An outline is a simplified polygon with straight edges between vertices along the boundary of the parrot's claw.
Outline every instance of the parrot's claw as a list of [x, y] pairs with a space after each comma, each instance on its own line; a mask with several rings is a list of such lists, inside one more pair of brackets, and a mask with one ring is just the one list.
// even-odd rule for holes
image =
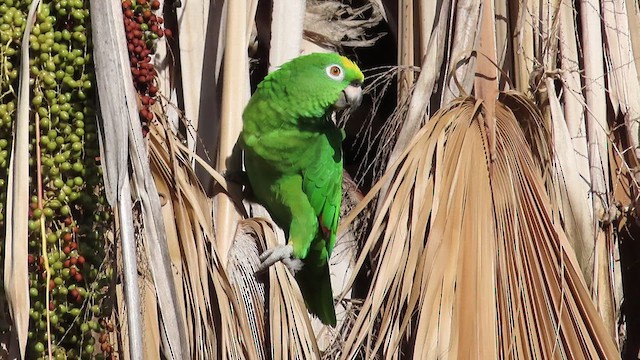
[[289, 269], [293, 273], [294, 273], [302, 268], [302, 261], [293, 257], [292, 255], [293, 251], [292, 245], [281, 245], [271, 249], [268, 249], [261, 254], [259, 258], [261, 263], [258, 269], [258, 272], [265, 270], [272, 265], [281, 260]]
[[282, 261], [292, 274], [294, 275], [303, 267], [303, 263], [302, 260], [292, 257], [288, 258], [282, 259]]

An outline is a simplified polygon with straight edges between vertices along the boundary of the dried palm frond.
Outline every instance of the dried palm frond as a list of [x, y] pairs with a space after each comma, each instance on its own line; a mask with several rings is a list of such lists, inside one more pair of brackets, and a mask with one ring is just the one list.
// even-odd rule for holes
[[306, 307], [294, 278], [282, 263], [275, 264], [266, 272], [256, 273], [259, 266], [258, 254], [267, 248], [279, 245], [278, 238], [283, 238], [283, 232], [273, 224], [264, 208], [254, 205], [254, 218], [240, 221], [233, 245], [230, 251], [228, 268], [232, 287], [241, 307], [248, 318], [248, 329], [253, 334], [252, 345], [256, 347], [257, 359], [310, 359], [319, 358], [319, 350]]
[[[612, 204], [608, 186], [610, 182], [609, 169], [609, 152], [610, 142], [609, 135], [610, 131], [607, 116], [607, 111], [604, 56], [603, 56], [605, 45], [600, 29], [603, 29], [601, 7], [586, 5], [581, 13], [581, 27], [584, 33], [582, 40], [584, 69], [584, 94], [586, 102], [586, 110], [585, 115], [588, 145], [589, 164], [594, 222], [597, 224], [607, 219]], [[613, 294], [612, 270], [613, 256], [613, 235], [611, 226], [596, 228], [594, 243], [594, 260], [592, 288], [592, 295], [602, 316], [606, 320], [611, 333], [615, 335], [615, 302]], [[606, 46], [614, 46], [613, 42]]]
[[369, 30], [378, 25], [382, 19], [382, 15], [378, 7], [372, 3], [368, 3], [358, 8], [354, 8], [339, 1], [321, 1], [315, 0], [306, 2], [306, 13], [304, 17], [304, 36], [314, 42], [320, 43], [327, 47], [337, 49], [343, 46], [354, 47], [369, 47], [375, 44], [386, 33], [373, 33]]
[[549, 78], [545, 81], [545, 88], [548, 93], [548, 100], [553, 128], [554, 183], [559, 214], [569, 242], [574, 250], [586, 282], [587, 286], [591, 285], [593, 267], [594, 229], [591, 202], [587, 194], [589, 188], [585, 189], [586, 182], [580, 178], [579, 166], [580, 162], [574, 150], [574, 146], [562, 109], [561, 105], [553, 85], [553, 80]]
[[185, 316], [180, 320], [190, 334], [187, 339], [186, 347], [191, 350], [192, 356], [211, 356], [215, 353], [216, 345], [215, 337], [216, 331], [212, 327], [213, 319], [209, 285], [207, 280], [209, 251], [206, 241], [212, 237], [212, 230], [210, 222], [206, 220], [212, 213], [206, 197], [190, 172], [185, 170], [186, 160], [183, 154], [176, 154], [175, 140], [161, 133], [153, 126], [150, 133], [150, 160], [152, 174], [165, 204], [162, 209], [173, 272], [174, 281], [179, 285], [177, 290], [180, 307], [184, 309], [186, 314], [190, 314], [188, 322]]
[[[358, 262], [359, 267], [373, 247], [380, 246], [380, 256], [376, 257], [372, 285], [345, 344], [341, 358], [348, 359], [358, 354], [369, 359], [374, 354], [412, 358], [466, 357], [491, 358], [505, 357], [532, 358], [553, 355], [562, 358], [616, 358], [617, 350], [592, 304], [574, 255], [561, 228], [552, 222], [551, 207], [540, 173], [513, 112], [501, 102], [496, 103], [496, 158], [490, 178], [487, 133], [478, 120], [483, 114], [483, 105], [472, 99], [457, 100], [437, 113], [416, 135], [385, 177], [393, 177], [380, 214], [374, 220], [374, 224]], [[362, 209], [380, 188], [379, 182], [356, 209]]]
[[[182, 285], [180, 292], [181, 304], [189, 315], [183, 319], [190, 335], [188, 347], [195, 358], [220, 358], [224, 355], [231, 359], [256, 358], [262, 350], [263, 344], [257, 345], [251, 340], [255, 333], [251, 329], [248, 315], [238, 301], [240, 297], [234, 290], [219, 259], [218, 250], [214, 243], [214, 229], [211, 220], [212, 209], [210, 201], [197, 179], [190, 165], [190, 161], [195, 155], [179, 142], [178, 138], [170, 131], [167, 122], [160, 126], [151, 126], [150, 141], [152, 173], [166, 202], [163, 209], [175, 279]], [[211, 174], [218, 179], [223, 180], [218, 174]]]
[[[29, 182], [24, 180], [29, 178], [29, 106], [30, 102], [29, 61], [22, 60], [21, 64], [17, 103], [17, 115], [14, 125], [12, 146], [8, 171], [6, 207], [6, 219], [11, 219], [6, 225], [3, 244], [4, 266], [4, 277], [3, 282], [4, 292], [12, 322], [10, 337], [11, 342], [8, 351], [10, 358], [24, 358], [26, 353], [30, 306], [28, 285], [29, 281], [27, 264], [28, 248], [28, 214]], [[35, 0], [30, 5], [22, 40], [21, 59], [29, 59], [30, 35], [40, 1]]]
[[[250, 7], [247, 1], [236, 1], [226, 3], [227, 15], [227, 25], [225, 37], [225, 53], [223, 67], [221, 106], [221, 114], [218, 125], [220, 138], [217, 150], [216, 169], [221, 172], [229, 171], [233, 172], [241, 170], [241, 155], [236, 143], [242, 128], [242, 113], [245, 105], [249, 98], [249, 78], [248, 57], [246, 52], [250, 28], [248, 19], [252, 19], [255, 15], [255, 7]], [[228, 261], [227, 254], [232, 244], [237, 222], [240, 218], [239, 214], [233, 203], [227, 196], [219, 195], [214, 200], [216, 232], [216, 245], [223, 265]]]
[[[136, 358], [142, 355], [143, 335], [138, 276], [137, 243], [141, 241], [152, 256], [146, 257], [156, 294], [163, 294], [157, 297], [159, 323], [157, 330], [162, 343], [161, 350], [168, 359], [183, 358], [188, 353], [186, 335], [183, 320], [182, 309], [178, 304], [175, 281], [172, 274], [170, 258], [158, 191], [152, 178], [146, 175], [150, 173], [147, 149], [143, 139], [131, 74], [122, 19], [121, 4], [112, 2], [92, 2], [92, 9], [94, 37], [107, 39], [96, 43], [96, 76], [101, 105], [101, 156], [104, 164], [105, 190], [109, 203], [117, 212], [120, 232], [118, 242], [122, 255], [129, 341], [128, 348], [130, 356]], [[140, 215], [141, 229], [134, 229], [135, 215]], [[132, 201], [134, 197], [139, 205], [134, 214]], [[104, 34], [114, 34], [105, 38]]]
[[[444, 1], [434, 8], [424, 6], [420, 7], [420, 17], [424, 19], [429, 18], [438, 19], [433, 25], [433, 29], [429, 28], [423, 29], [424, 36], [428, 39], [422, 42], [428, 46], [422, 49], [421, 59], [422, 59], [420, 73], [414, 85], [409, 92], [400, 91], [400, 96], [395, 114], [396, 122], [401, 124], [400, 129], [395, 137], [395, 142], [388, 158], [383, 160], [390, 164], [398, 158], [411, 138], [421, 126], [426, 114], [429, 114], [427, 106], [434, 90], [434, 86], [438, 78], [440, 68], [444, 60], [447, 29], [449, 23], [447, 15], [451, 5], [451, 1]], [[398, 81], [401, 90], [406, 79], [411, 78], [406, 73]], [[388, 183], [383, 185], [381, 192], [383, 196], [387, 193]], [[421, 23], [421, 26], [430, 26], [430, 24]], [[404, 46], [413, 48], [412, 44]], [[376, 208], [380, 209], [380, 202]]]
[[235, 297], [247, 316], [253, 345], [256, 349], [257, 359], [269, 359], [270, 341], [268, 341], [267, 312], [267, 306], [265, 301], [266, 293], [266, 285], [257, 278], [255, 274], [259, 267], [259, 254], [265, 250], [265, 236], [272, 234], [263, 228], [264, 222], [254, 219], [239, 221], [234, 240], [228, 255], [229, 260], [227, 267], [230, 284], [234, 292]]
[[564, 227], [570, 241], [574, 248], [587, 284], [590, 288], [593, 278], [595, 231], [593, 211], [588, 149], [587, 145], [585, 115], [585, 101], [580, 80], [579, 57], [573, 6], [564, 2], [559, 8], [558, 47], [561, 54], [559, 58], [561, 70], [560, 77], [562, 84], [562, 92], [557, 94], [551, 80], [547, 78], [545, 87], [548, 92], [550, 115], [552, 119], [554, 131], [554, 151], [556, 158], [556, 171], [558, 178], [560, 211], [563, 215]]

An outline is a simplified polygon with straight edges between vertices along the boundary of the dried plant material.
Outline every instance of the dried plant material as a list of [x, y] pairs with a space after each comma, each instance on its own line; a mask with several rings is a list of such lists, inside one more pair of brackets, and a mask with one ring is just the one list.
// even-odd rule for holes
[[640, 158], [640, 141], [639, 137], [640, 123], [640, 77], [635, 64], [630, 32], [629, 19], [624, 2], [620, 0], [605, 3], [603, 13], [607, 45], [606, 49], [611, 63], [611, 70], [608, 75], [611, 80], [609, 96], [614, 104], [619, 104], [619, 108], [613, 108], [614, 112], [620, 111], [624, 121], [628, 145], [639, 160]]
[[[607, 223], [611, 202], [608, 186], [610, 182], [609, 169], [609, 127], [607, 119], [607, 91], [605, 82], [604, 45], [602, 34], [602, 18], [601, 7], [595, 2], [585, 0], [581, 1], [581, 19], [584, 72], [584, 91], [587, 111], [585, 112], [588, 147], [589, 163], [594, 220], [594, 224]], [[615, 334], [614, 311], [610, 268], [611, 269], [613, 241], [610, 227], [597, 228], [595, 236], [594, 267], [593, 271], [592, 292], [599, 310], [607, 322], [611, 334]], [[609, 97], [614, 103], [614, 110], [619, 106], [617, 98]]]
[[582, 181], [578, 167], [579, 162], [575, 153], [572, 140], [565, 119], [560, 102], [557, 96], [552, 79], [547, 78], [545, 82], [548, 93], [550, 112], [553, 125], [553, 143], [554, 149], [553, 154], [554, 158], [553, 165], [554, 175], [552, 180], [557, 193], [557, 202], [563, 226], [569, 242], [574, 250], [587, 285], [591, 284], [593, 268], [594, 235], [592, 211], [590, 199], [585, 195], [586, 191], [582, 186], [578, 186]]
[[609, 181], [608, 174], [604, 169], [608, 168], [607, 156], [608, 140], [607, 135], [608, 131], [606, 101], [604, 63], [603, 56], [604, 50], [601, 32], [601, 17], [600, 6], [588, 0], [583, 0], [583, 9], [580, 20], [583, 31], [584, 84], [584, 90], [587, 111], [585, 111], [590, 171], [591, 189], [594, 195], [593, 200], [594, 217], [601, 218], [604, 214], [609, 203], [607, 193], [606, 185]]
[[226, 267], [229, 275], [229, 281], [240, 306], [243, 306], [248, 317], [248, 323], [257, 355], [257, 359], [268, 359], [267, 354], [271, 346], [267, 338], [265, 314], [266, 316], [265, 295], [266, 288], [264, 283], [259, 281], [255, 274], [260, 264], [258, 256], [265, 250], [264, 233], [260, 223], [251, 220], [239, 221], [233, 245], [229, 251], [229, 262]]
[[[175, 8], [178, 24], [177, 29], [180, 35], [179, 52], [181, 65], [180, 70], [184, 107], [185, 115], [190, 121], [187, 133], [187, 144], [190, 149], [195, 150], [197, 143], [196, 135], [200, 124], [201, 114], [211, 114], [216, 102], [203, 103], [200, 99], [207, 98], [209, 91], [215, 91], [215, 86], [205, 86], [206, 82], [214, 81], [216, 72], [212, 71], [203, 71], [205, 64], [205, 53], [207, 49], [215, 49], [219, 37], [213, 36], [214, 32], [207, 30], [210, 15], [210, 8], [215, 8], [216, 1], [204, 0], [206, 1], [183, 1], [180, 6]], [[207, 68], [213, 64], [207, 62]]]
[[[272, 350], [274, 359], [312, 359], [321, 357], [319, 351], [306, 307], [303, 299], [294, 277], [286, 268], [284, 264], [280, 262], [272, 266], [269, 270], [269, 280], [270, 284], [269, 295], [269, 303], [270, 315], [269, 324], [271, 339], [271, 344], [275, 344]], [[278, 246], [277, 238], [267, 232], [267, 248]]]
[[[491, 163], [495, 159], [495, 148], [496, 144], [495, 103], [498, 93], [498, 82], [496, 65], [495, 20], [494, 11], [490, 1], [484, 0], [479, 22], [480, 26], [477, 50], [480, 55], [478, 60], [476, 73], [473, 78], [474, 84], [475, 96], [479, 99], [483, 101], [484, 113], [480, 118], [482, 124], [487, 130], [487, 139]], [[490, 174], [492, 170], [490, 167]]]
[[[29, 62], [23, 60], [20, 65], [20, 76], [17, 103], [17, 115], [13, 129], [13, 138], [8, 171], [6, 210], [6, 219], [11, 219], [6, 225], [6, 232], [4, 236], [4, 275], [3, 284], [9, 312], [12, 321], [11, 336], [12, 345], [8, 349], [11, 358], [25, 358], [29, 321], [29, 311], [30, 307], [28, 282], [28, 220], [29, 182], [24, 180], [29, 178], [29, 107], [30, 101]], [[29, 59], [30, 36], [37, 10], [40, 4], [40, 0], [34, 0], [30, 5], [22, 40], [21, 59]]]
[[378, 8], [371, 3], [367, 4], [355, 9], [339, 1], [324, 1], [314, 0], [312, 1], [307, 1], [307, 9], [304, 23], [305, 37], [314, 42], [326, 43], [333, 48], [338, 48], [342, 46], [353, 47], [366, 47], [373, 46], [379, 38], [385, 35], [384, 33], [372, 34], [369, 30], [377, 25], [382, 19], [382, 15]]
[[[444, 59], [447, 27], [449, 23], [447, 14], [451, 5], [451, 1], [443, 1], [440, 7], [432, 9], [436, 12], [438, 21], [432, 30], [427, 28], [426, 31], [431, 31], [428, 44], [427, 55], [423, 56], [420, 74], [412, 90], [408, 96], [399, 99], [396, 110], [391, 118], [401, 127], [396, 136], [390, 137], [396, 140], [387, 160], [387, 167], [394, 162], [405, 149], [406, 145], [422, 124], [427, 112], [427, 106], [434, 90], [434, 86], [437, 80], [440, 68]], [[380, 193], [385, 196], [389, 184], [384, 184]], [[426, 14], [424, 9], [422, 15], [430, 16], [433, 14]], [[376, 212], [379, 213], [380, 203], [379, 201]]]
[[513, 73], [515, 89], [521, 92], [525, 92], [529, 85], [529, 78], [531, 73], [534, 69], [535, 55], [534, 53], [536, 44], [535, 43], [534, 33], [536, 30], [537, 18], [535, 17], [536, 13], [534, 7], [538, 5], [533, 1], [521, 3], [516, 8], [518, 12], [512, 20], [516, 22], [513, 27], [512, 44], [514, 61], [513, 68]]
[[[190, 165], [190, 160], [193, 153], [181, 144], [166, 122], [162, 122], [162, 126], [152, 126], [149, 134], [152, 172], [160, 191], [167, 196], [167, 203], [163, 206], [164, 220], [171, 257], [171, 262], [174, 266], [174, 278], [179, 285], [180, 303], [186, 314], [191, 314], [183, 319], [189, 335], [188, 346], [191, 356], [195, 358], [220, 358], [223, 352], [229, 359], [256, 358], [259, 348], [251, 340], [253, 335], [247, 315], [237, 301], [213, 243], [214, 229], [210, 219], [212, 215], [211, 203], [197, 179]], [[215, 324], [222, 324], [219, 329]]]
[[[226, 3], [227, 15], [227, 26], [225, 36], [225, 47], [222, 82], [221, 115], [219, 124], [220, 134], [216, 169], [221, 172], [241, 170], [241, 159], [239, 151], [235, 146], [242, 128], [242, 112], [249, 98], [249, 81], [247, 48], [248, 36], [247, 14], [250, 13], [246, 1], [235, 1]], [[227, 263], [227, 253], [231, 247], [236, 226], [240, 217], [229, 198], [225, 195], [215, 197], [216, 244], [223, 264]], [[238, 43], [243, 45], [237, 47]]]
[[270, 49], [269, 54], [269, 72], [276, 70], [279, 66], [300, 55], [300, 50], [303, 34], [303, 27], [305, 15], [306, 4], [306, 0], [274, 0], [273, 5], [271, 29]]
[[[371, 288], [354, 323], [340, 358], [349, 359], [358, 354], [370, 359], [375, 353], [385, 358], [467, 358], [539, 358], [547, 356], [570, 359], [579, 358], [618, 358], [617, 350], [591, 301], [572, 250], [561, 228], [552, 222], [550, 205], [540, 173], [513, 112], [500, 102], [496, 103], [496, 157], [491, 181], [488, 176], [489, 156], [486, 130], [478, 121], [483, 111], [481, 103], [472, 99], [456, 101], [436, 114], [416, 135], [398, 161], [390, 167], [386, 177], [393, 177], [388, 195], [384, 198], [382, 212], [377, 216], [358, 262], [359, 267], [373, 247], [380, 246], [380, 254], [376, 259]], [[380, 188], [379, 182], [355, 210], [362, 210]]]
[[[143, 347], [142, 322], [140, 310], [141, 305], [138, 285], [135, 230], [131, 189], [128, 167], [129, 150], [128, 133], [129, 123], [139, 122], [132, 81], [128, 56], [125, 45], [125, 36], [121, 20], [121, 10], [119, 4], [103, 2], [99, 3], [92, 2], [92, 27], [95, 39], [105, 39], [94, 44], [97, 90], [100, 101], [100, 115], [99, 119], [100, 135], [100, 146], [106, 197], [116, 216], [119, 230], [118, 245], [122, 261], [122, 271], [124, 283], [123, 290], [126, 304], [127, 340], [125, 347], [132, 358], [139, 357]], [[121, 104], [122, 94], [130, 94]], [[115, 35], [111, 37], [100, 36], [102, 33]], [[122, 81], [111, 81], [115, 78]]]
[[[245, 248], [248, 252], [249, 258], [241, 259], [235, 259], [227, 265], [236, 272], [232, 275], [235, 292], [242, 291], [243, 305], [248, 311], [255, 311], [255, 314], [248, 313], [250, 320], [258, 322], [250, 325], [250, 329], [257, 329], [259, 333], [253, 333], [253, 340], [258, 345], [264, 345], [265, 333], [258, 327], [265, 323], [263, 317], [267, 313], [268, 334], [269, 340], [267, 344], [259, 353], [267, 359], [320, 359], [320, 354], [304, 300], [293, 276], [282, 262], [278, 262], [270, 267], [268, 271], [255, 273], [259, 264], [257, 251], [268, 248], [273, 248], [279, 244], [278, 238], [284, 238], [284, 233], [278, 227], [274, 228], [273, 223], [265, 209], [260, 206], [254, 206], [254, 217], [240, 222], [232, 254], [237, 254]], [[256, 283], [252, 276], [257, 276], [260, 281], [268, 281], [268, 310], [262, 314], [257, 311], [264, 310], [264, 305], [260, 303], [262, 296], [257, 293], [264, 286]], [[250, 245], [249, 237], [258, 243], [257, 247]], [[249, 294], [246, 288], [240, 288], [242, 284], [249, 285]], [[248, 295], [252, 293], [260, 297], [257, 298]], [[270, 354], [263, 354], [268, 350]]]
[[[455, 29], [452, 30], [453, 39], [451, 42], [452, 47], [450, 61], [447, 73], [453, 73], [443, 90], [442, 104], [446, 104], [456, 97], [471, 93], [473, 86], [475, 76], [476, 60], [471, 54], [470, 50], [476, 48], [476, 43], [480, 32], [481, 8], [486, 9], [492, 9], [492, 6], [481, 6], [481, 0], [466, 0], [462, 1], [457, 1], [455, 5]], [[488, 24], [491, 34], [495, 37], [495, 23], [482, 24], [486, 30]]]
[[[570, 225], [564, 227], [570, 239], [576, 239], [574, 246], [586, 283], [590, 288], [593, 279], [595, 232], [592, 199], [593, 195], [590, 190], [590, 169], [586, 133], [585, 104], [580, 76], [579, 61], [579, 54], [576, 36], [576, 26], [574, 16], [574, 9], [571, 4], [563, 2], [559, 9], [559, 22], [558, 35], [560, 56], [559, 57], [561, 69], [560, 76], [562, 83], [561, 109], [556, 109], [552, 98], [554, 94], [549, 90], [550, 105], [554, 126], [554, 140], [555, 151], [558, 156], [569, 156], [568, 163], [559, 163], [565, 179], [578, 204], [586, 202], [589, 206], [584, 205], [572, 208], [576, 212], [580, 211], [584, 213], [583, 223], [584, 231], [573, 231]], [[567, 129], [570, 143], [566, 139], [562, 139], [564, 126]], [[558, 110], [562, 111], [564, 115], [562, 119]], [[566, 125], [557, 123], [565, 120]]]
[[[372, 106], [364, 123], [356, 135], [358, 146], [355, 150], [358, 156], [366, 156], [367, 160], [360, 163], [355, 175], [355, 179], [362, 179], [366, 173], [372, 172], [376, 178], [380, 177], [384, 171], [387, 158], [393, 149], [396, 142], [397, 133], [402, 126], [403, 120], [408, 109], [409, 98], [404, 98], [397, 104], [392, 113], [379, 131], [374, 132], [373, 119], [379, 116], [383, 97], [388, 95], [389, 90], [396, 86], [394, 78], [404, 71], [415, 71], [419, 69], [412, 67], [385, 67], [365, 71], [366, 80], [363, 92], [372, 98]], [[337, 126], [343, 126], [347, 119], [340, 118]], [[359, 186], [363, 184], [358, 181]]]
[[516, 91], [507, 91], [500, 93], [499, 100], [511, 110], [520, 125], [533, 157], [548, 194], [553, 199], [552, 164], [553, 166], [553, 133], [550, 121], [546, 119], [532, 100], [521, 93]]
[[[95, 43], [97, 84], [101, 103], [101, 148], [104, 165], [106, 191], [109, 202], [117, 211], [120, 228], [120, 242], [124, 267], [125, 291], [128, 313], [130, 355], [134, 358], [142, 356], [143, 338], [136, 252], [136, 243], [141, 233], [145, 248], [149, 251], [148, 262], [157, 295], [163, 355], [169, 359], [175, 359], [187, 356], [186, 335], [181, 313], [182, 309], [178, 304], [158, 192], [150, 173], [146, 144], [142, 141], [142, 133], [134, 91], [119, 4], [94, 1], [92, 5], [94, 39], [104, 39]], [[144, 226], [142, 231], [135, 231], [132, 200], [134, 196], [139, 202]], [[109, 38], [103, 34], [115, 34]]]

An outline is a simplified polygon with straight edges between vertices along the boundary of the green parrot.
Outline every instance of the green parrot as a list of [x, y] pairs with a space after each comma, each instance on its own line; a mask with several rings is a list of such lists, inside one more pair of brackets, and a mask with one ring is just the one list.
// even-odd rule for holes
[[343, 164], [341, 143], [345, 134], [331, 119], [335, 110], [358, 106], [362, 98], [362, 84], [364, 77], [358, 66], [345, 57], [331, 53], [314, 53], [293, 59], [270, 74], [261, 82], [243, 112], [243, 130], [241, 136], [246, 171], [254, 196], [269, 212], [288, 237], [287, 244], [266, 251], [260, 256], [262, 269], [282, 260], [294, 273], [309, 312], [317, 316], [324, 324], [335, 326], [336, 318], [328, 264], [336, 239], [342, 194], [342, 182]]

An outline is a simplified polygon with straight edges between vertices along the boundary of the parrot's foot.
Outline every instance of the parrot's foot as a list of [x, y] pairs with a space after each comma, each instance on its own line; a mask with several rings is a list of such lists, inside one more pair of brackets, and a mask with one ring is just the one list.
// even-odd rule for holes
[[259, 267], [258, 272], [265, 270], [272, 265], [281, 260], [289, 270], [294, 274], [303, 267], [302, 261], [293, 257], [292, 255], [293, 251], [292, 245], [281, 245], [271, 249], [268, 249], [260, 255], [259, 260], [260, 258], [261, 263]]

